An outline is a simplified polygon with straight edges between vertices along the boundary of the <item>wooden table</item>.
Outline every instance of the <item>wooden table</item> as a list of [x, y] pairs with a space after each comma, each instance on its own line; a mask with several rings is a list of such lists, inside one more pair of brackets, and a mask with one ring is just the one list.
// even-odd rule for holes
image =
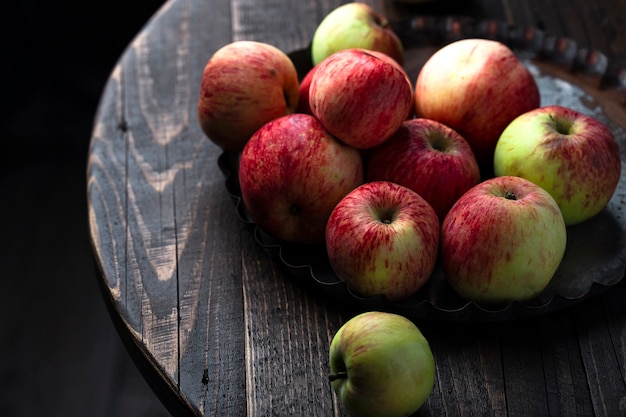
[[[215, 49], [233, 40], [250, 39], [268, 42], [288, 52], [306, 47], [321, 18], [344, 0], [170, 0], [161, 9], [132, 42], [113, 71], [96, 115], [89, 156], [88, 179], [89, 216], [93, 247], [104, 294], [120, 332], [149, 382], [174, 415], [211, 416], [305, 416], [345, 415], [328, 382], [328, 346], [335, 331], [358, 310], [300, 283], [287, 273], [257, 243], [236, 216], [216, 161], [221, 151], [201, 134], [196, 117], [196, 103], [202, 68]], [[626, 287], [622, 284], [570, 308], [522, 320], [480, 323], [418, 322], [434, 352], [437, 370], [434, 392], [417, 416], [626, 416]], [[617, 70], [626, 66], [626, 2], [622, 0], [521, 0], [438, 1], [412, 6], [373, 0], [367, 2], [393, 18], [423, 15], [455, 15], [506, 22], [498, 28], [530, 26], [605, 53], [609, 60], [609, 83], [626, 77]], [[613, 98], [612, 112], [624, 112], [624, 83]], [[598, 88], [607, 82], [597, 76]]]

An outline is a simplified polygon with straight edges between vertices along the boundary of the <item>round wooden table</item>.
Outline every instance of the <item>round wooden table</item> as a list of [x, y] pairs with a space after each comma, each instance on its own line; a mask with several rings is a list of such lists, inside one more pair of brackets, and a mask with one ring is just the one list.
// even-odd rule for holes
[[[359, 310], [297, 281], [261, 248], [236, 215], [217, 163], [220, 150], [203, 135], [196, 119], [196, 104], [202, 69], [214, 50], [234, 40], [250, 39], [270, 43], [287, 52], [305, 48], [322, 16], [345, 1], [291, 0], [169, 0], [129, 45], [111, 74], [96, 115], [88, 163], [88, 196], [91, 237], [104, 295], [120, 333], [148, 381], [173, 415], [210, 416], [313, 416], [346, 415], [328, 384], [328, 348], [335, 331]], [[417, 416], [626, 416], [626, 288], [620, 283], [606, 292], [565, 309], [525, 319], [477, 323], [418, 321], [434, 352], [437, 369], [435, 390]], [[585, 47], [606, 53], [609, 77], [597, 74], [597, 89], [609, 88], [612, 115], [626, 113], [624, 103], [626, 56], [626, 2], [610, 0], [560, 2], [556, 0], [486, 0], [469, 2], [435, 1], [412, 5], [381, 0], [367, 2], [394, 19], [448, 15], [504, 22], [495, 28], [536, 27], [558, 40], [565, 36], [579, 52]]]

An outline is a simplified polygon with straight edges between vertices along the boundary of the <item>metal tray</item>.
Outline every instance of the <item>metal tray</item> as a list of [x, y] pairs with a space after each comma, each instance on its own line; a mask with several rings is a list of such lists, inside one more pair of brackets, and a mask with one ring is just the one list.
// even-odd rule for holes
[[[225, 177], [226, 188], [235, 203], [236, 213], [240, 220], [248, 226], [256, 241], [297, 280], [359, 310], [384, 310], [399, 313], [414, 320], [451, 321], [503, 321], [535, 316], [568, 307], [608, 290], [623, 279], [626, 266], [626, 220], [623, 212], [626, 207], [626, 169], [622, 163], [622, 176], [615, 194], [605, 209], [595, 217], [581, 224], [568, 227], [568, 239], [565, 258], [547, 288], [536, 297], [525, 302], [515, 302], [497, 307], [480, 305], [460, 297], [448, 286], [439, 265], [427, 284], [410, 299], [399, 302], [391, 302], [383, 296], [365, 298], [355, 295], [331, 270], [324, 245], [310, 246], [278, 241], [262, 231], [251, 219], [241, 199], [237, 175], [237, 154], [222, 153], [217, 162]], [[601, 52], [580, 47], [570, 39], [549, 36], [534, 28], [512, 28], [500, 21], [478, 21], [462, 17], [415, 17], [394, 23], [394, 28], [406, 45], [406, 57], [404, 66], [412, 80], [416, 79], [419, 70], [428, 57], [443, 45], [458, 39], [476, 37], [498, 40], [510, 46], [535, 76], [540, 90], [542, 105], [557, 104], [573, 108], [597, 118], [610, 127], [620, 144], [623, 162], [626, 149], [626, 71], [614, 67]], [[309, 48], [289, 53], [302, 77], [311, 67]]]

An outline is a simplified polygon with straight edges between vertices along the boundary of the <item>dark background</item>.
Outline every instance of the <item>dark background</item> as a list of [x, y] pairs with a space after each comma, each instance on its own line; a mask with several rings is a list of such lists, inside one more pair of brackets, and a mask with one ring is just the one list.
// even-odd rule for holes
[[163, 0], [91, 1], [11, 0], [4, 2], [0, 24], [0, 42], [2, 55], [0, 78], [0, 379], [0, 417], [40, 416], [91, 416], [165, 416], [169, 415], [134, 366], [113, 326], [100, 293], [89, 241], [86, 193], [86, 159], [94, 116], [103, 87], [118, 58], [136, 34], [163, 4]]

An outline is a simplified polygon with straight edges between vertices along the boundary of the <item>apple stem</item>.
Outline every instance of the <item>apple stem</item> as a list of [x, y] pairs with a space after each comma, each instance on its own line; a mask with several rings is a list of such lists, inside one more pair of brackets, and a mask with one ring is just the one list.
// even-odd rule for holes
[[550, 115], [551, 120], [555, 123], [556, 128], [557, 132], [564, 135], [568, 135], [571, 133], [572, 123], [571, 121], [566, 119], [555, 117], [554, 115]]
[[505, 199], [514, 200], [516, 200], [516, 196], [514, 192], [509, 191], [505, 191], [504, 196]]
[[343, 371], [339, 371], [341, 372], [334, 373], [329, 375], [329, 381], [331, 382], [340, 379], [347, 379], [348, 377], [348, 376], [347, 372]]

